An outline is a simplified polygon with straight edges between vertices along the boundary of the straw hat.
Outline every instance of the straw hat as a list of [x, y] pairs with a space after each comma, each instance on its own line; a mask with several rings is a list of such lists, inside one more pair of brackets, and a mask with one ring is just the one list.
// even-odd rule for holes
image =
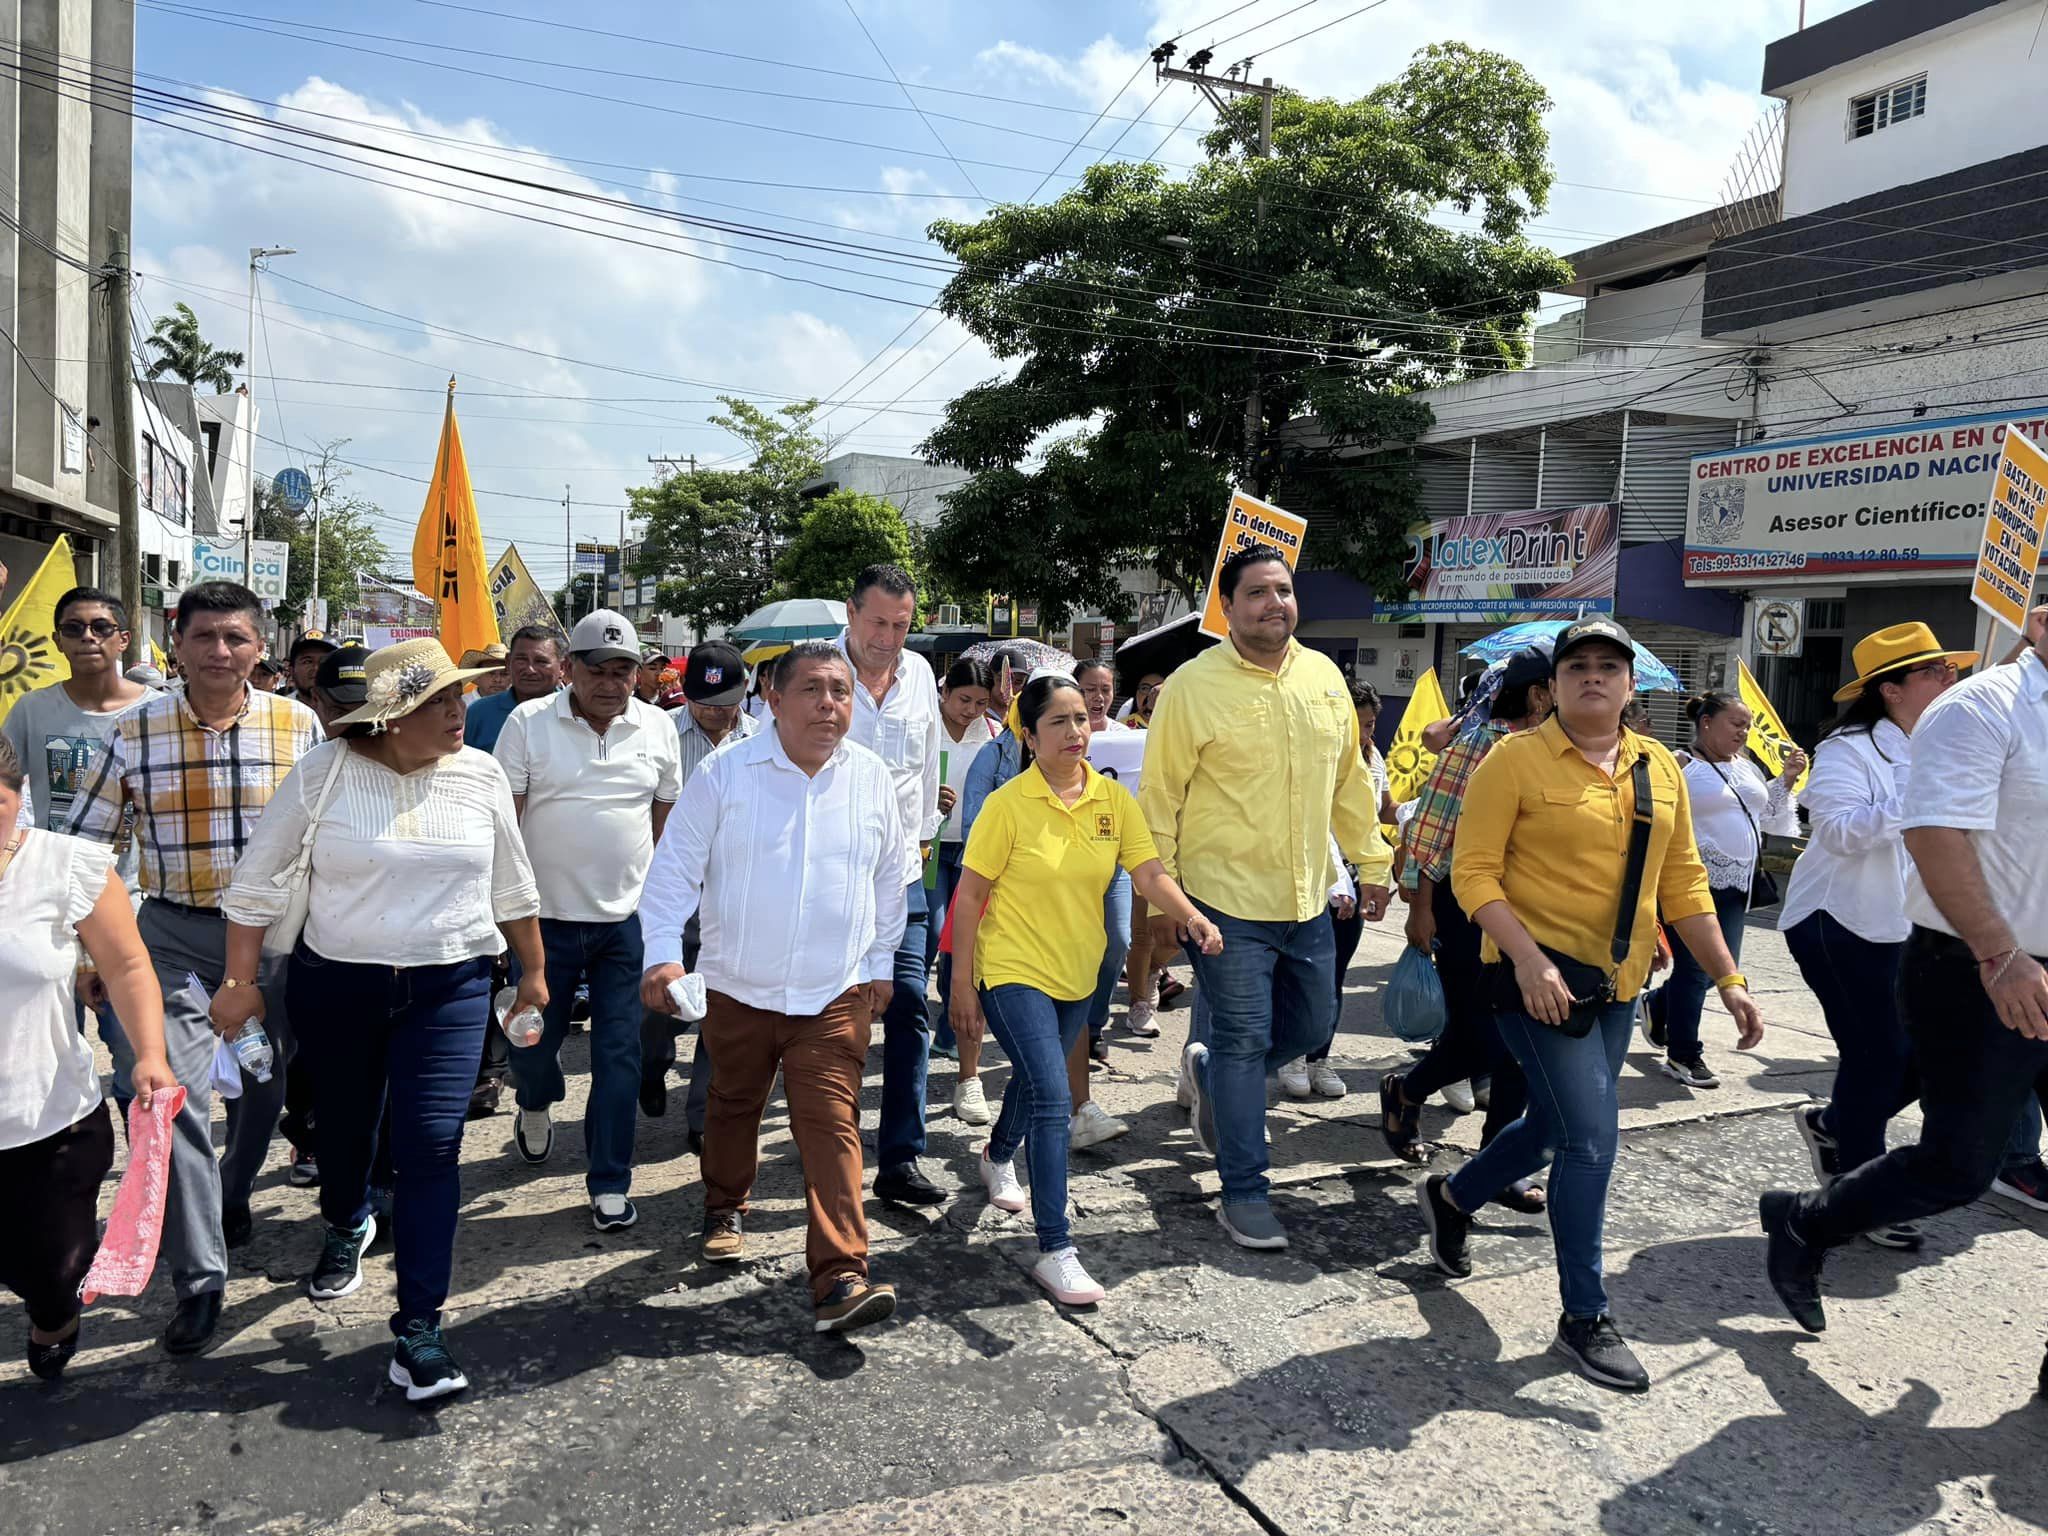
[[1846, 702], [1860, 695], [1867, 685], [1890, 674], [1938, 660], [1947, 660], [1961, 670], [1975, 666], [1981, 660], [1980, 652], [1943, 649], [1929, 626], [1916, 621], [1886, 627], [1860, 640], [1853, 649], [1853, 660], [1859, 676], [1833, 694], [1835, 702]]
[[496, 667], [456, 667], [437, 638], [421, 637], [399, 642], [373, 652], [364, 666], [365, 704], [333, 721], [330, 729], [367, 722], [381, 726], [412, 713], [422, 703], [446, 687], [495, 671]]

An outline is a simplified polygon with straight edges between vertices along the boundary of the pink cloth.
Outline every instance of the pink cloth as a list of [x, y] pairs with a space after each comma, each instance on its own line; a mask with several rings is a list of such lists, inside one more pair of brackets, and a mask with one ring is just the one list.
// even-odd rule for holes
[[129, 1159], [117, 1190], [102, 1243], [80, 1287], [80, 1300], [88, 1306], [103, 1294], [134, 1296], [142, 1293], [151, 1278], [160, 1244], [169, 1182], [173, 1125], [186, 1100], [186, 1090], [181, 1086], [156, 1093], [148, 1111], [137, 1101], [130, 1104], [128, 1126]]

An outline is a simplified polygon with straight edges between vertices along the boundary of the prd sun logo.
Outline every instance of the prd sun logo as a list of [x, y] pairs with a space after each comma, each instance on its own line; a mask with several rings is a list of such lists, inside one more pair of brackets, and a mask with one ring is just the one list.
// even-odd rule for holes
[[59, 658], [50, 635], [32, 633], [15, 624], [0, 634], [0, 704], [11, 702], [15, 698], [56, 680]]

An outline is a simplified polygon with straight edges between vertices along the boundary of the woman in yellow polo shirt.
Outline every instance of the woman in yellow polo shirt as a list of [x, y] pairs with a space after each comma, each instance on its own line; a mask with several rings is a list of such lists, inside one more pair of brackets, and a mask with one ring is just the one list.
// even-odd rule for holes
[[1059, 1302], [1072, 1305], [1099, 1303], [1105, 1293], [1083, 1270], [1071, 1239], [1066, 1196], [1071, 1104], [1066, 1061], [1085, 1028], [1107, 942], [1103, 918], [1104, 897], [1120, 865], [1153, 908], [1171, 916], [1206, 954], [1221, 953], [1222, 937], [1165, 872], [1142, 814], [1128, 790], [1093, 770], [1086, 756], [1090, 733], [1088, 705], [1072, 678], [1045, 675], [1030, 682], [1017, 699], [1017, 732], [1026, 766], [984, 801], [968, 835], [953, 912], [954, 967], [949, 1012], [960, 1040], [980, 1039], [985, 1018], [1014, 1065], [994, 1130], [980, 1154], [980, 1171], [993, 1206], [1020, 1212], [1026, 1203], [1011, 1162], [1020, 1146], [1026, 1150], [1040, 1257], [1032, 1276]]
[[[1456, 900], [1482, 929], [1498, 1029], [1529, 1080], [1527, 1109], [1454, 1175], [1426, 1178], [1419, 1199], [1435, 1261], [1447, 1274], [1467, 1276], [1470, 1216], [1509, 1185], [1552, 1163], [1549, 1206], [1564, 1311], [1553, 1347], [1587, 1380], [1621, 1390], [1646, 1390], [1650, 1381], [1609, 1317], [1601, 1267], [1605, 1201], [1618, 1141], [1617, 1079], [1630, 1036], [1635, 999], [1651, 969], [1658, 910], [1709, 974], [1737, 1025], [1740, 1049], [1756, 1046], [1764, 1025], [1722, 937], [1706, 872], [1696, 848], [1684, 777], [1666, 747], [1620, 724], [1634, 687], [1634, 648], [1626, 631], [1610, 619], [1589, 617], [1560, 632], [1551, 657], [1555, 713], [1538, 728], [1501, 741], [1474, 772], [1465, 794], [1451, 879]], [[1642, 783], [1651, 802], [1647, 850], [1632, 911], [1619, 912]]]

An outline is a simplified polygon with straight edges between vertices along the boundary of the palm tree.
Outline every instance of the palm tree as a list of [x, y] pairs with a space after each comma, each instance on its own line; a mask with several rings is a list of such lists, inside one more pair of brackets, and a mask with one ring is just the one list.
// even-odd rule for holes
[[187, 303], [177, 302], [174, 314], [158, 316], [145, 346], [156, 355], [147, 370], [147, 377], [154, 380], [168, 373], [193, 386], [210, 382], [218, 394], [228, 393], [234, 386], [234, 371], [245, 364], [243, 353], [218, 350], [202, 338], [197, 317]]

